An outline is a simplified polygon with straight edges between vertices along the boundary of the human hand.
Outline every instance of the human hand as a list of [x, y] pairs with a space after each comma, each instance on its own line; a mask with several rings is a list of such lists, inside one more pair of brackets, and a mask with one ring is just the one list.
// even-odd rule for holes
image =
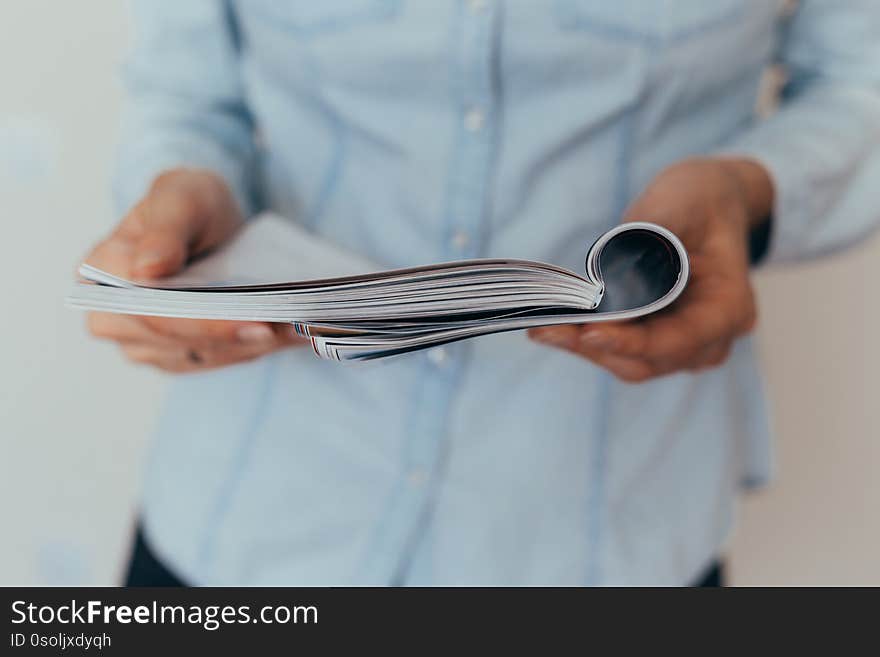
[[[242, 216], [226, 184], [215, 174], [204, 170], [175, 169], [158, 176], [145, 196], [123, 219], [110, 236], [96, 246], [86, 260], [90, 264], [125, 278], [150, 279], [171, 275], [182, 269], [190, 259], [214, 248], [230, 237], [242, 224]], [[307, 344], [288, 325], [250, 322], [183, 319], [122, 315], [94, 312], [88, 314], [88, 328], [94, 336], [116, 342], [130, 360], [176, 373], [210, 369], [247, 361], [286, 347]]]
[[679, 371], [698, 371], [720, 365], [725, 361], [735, 340], [753, 329], [756, 319], [756, 305], [749, 277], [748, 233], [771, 213], [773, 193], [772, 183], [766, 170], [754, 161], [714, 158], [694, 158], [671, 166], [660, 173], [625, 213], [624, 221], [649, 221], [670, 229], [681, 239], [690, 256], [691, 276], [684, 293], [672, 306], [654, 315], [633, 321], [533, 328], [529, 333], [532, 339], [576, 354], [606, 369], [625, 382], [639, 382]]

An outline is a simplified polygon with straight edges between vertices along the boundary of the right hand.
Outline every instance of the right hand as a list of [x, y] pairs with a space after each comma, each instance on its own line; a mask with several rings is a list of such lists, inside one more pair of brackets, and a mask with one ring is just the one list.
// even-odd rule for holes
[[[110, 236], [96, 246], [85, 261], [110, 273], [130, 279], [153, 279], [177, 273], [193, 258], [214, 248], [229, 238], [244, 223], [241, 213], [225, 182], [215, 174], [204, 170], [174, 169], [158, 176], [147, 193], [124, 218]], [[130, 360], [175, 373], [205, 370], [251, 360], [285, 347], [305, 345], [307, 341], [295, 334], [290, 325], [253, 322], [161, 318], [93, 312], [88, 314], [88, 328], [94, 336], [116, 342]]]

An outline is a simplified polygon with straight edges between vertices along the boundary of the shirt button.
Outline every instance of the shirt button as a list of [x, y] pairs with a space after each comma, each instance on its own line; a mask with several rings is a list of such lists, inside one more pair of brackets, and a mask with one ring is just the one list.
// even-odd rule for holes
[[482, 129], [485, 122], [485, 116], [482, 110], [478, 108], [472, 108], [465, 113], [464, 120], [464, 124], [467, 130], [471, 132], [476, 132]]
[[426, 471], [422, 468], [415, 468], [408, 473], [407, 478], [410, 484], [415, 487], [422, 487], [427, 481], [428, 476]]
[[469, 9], [474, 13], [478, 13], [486, 9], [487, 5], [487, 0], [467, 0], [467, 4]]
[[468, 233], [464, 231], [456, 231], [452, 237], [451, 241], [454, 248], [461, 250], [465, 249], [468, 245], [470, 241]]
[[444, 366], [448, 358], [447, 350], [442, 347], [435, 347], [427, 350], [427, 357], [430, 362], [437, 367], [441, 367]]

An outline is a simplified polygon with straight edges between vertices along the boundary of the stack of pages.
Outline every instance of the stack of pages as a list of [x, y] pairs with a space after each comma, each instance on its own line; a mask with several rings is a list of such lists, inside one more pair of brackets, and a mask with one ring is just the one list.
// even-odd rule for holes
[[346, 252], [279, 216], [268, 214], [253, 219], [227, 246], [192, 264], [180, 276], [147, 282], [126, 280], [85, 264], [80, 267], [81, 278], [66, 301], [71, 307], [106, 312], [167, 317], [292, 323], [300, 334], [309, 338], [318, 356], [339, 361], [376, 359], [486, 334], [546, 325], [629, 319], [653, 313], [673, 302], [682, 293], [688, 278], [688, 257], [678, 238], [664, 228], [648, 223], [624, 223], [601, 236], [587, 252], [585, 276], [542, 262], [496, 259], [470, 260], [379, 272], [374, 265]]

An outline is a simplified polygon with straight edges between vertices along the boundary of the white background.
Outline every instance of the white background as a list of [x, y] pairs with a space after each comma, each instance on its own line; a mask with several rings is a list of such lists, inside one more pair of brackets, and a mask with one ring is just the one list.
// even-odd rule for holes
[[[1, 0], [0, 5], [0, 220], [3, 226], [0, 253], [2, 339], [0, 351], [0, 584], [109, 584], [117, 582], [127, 548], [145, 442], [161, 396], [162, 378], [153, 372], [125, 365], [112, 348], [86, 338], [80, 314], [64, 309], [61, 302], [77, 260], [114, 221], [107, 190], [120, 102], [118, 71], [128, 36], [123, 4], [117, 0], [66, 2], [43, 0]], [[761, 314], [760, 341], [779, 434], [779, 478], [772, 488], [745, 500], [730, 552], [734, 584], [880, 584], [880, 402], [880, 305], [880, 241], [876, 240], [844, 256], [804, 266], [759, 274]]]

